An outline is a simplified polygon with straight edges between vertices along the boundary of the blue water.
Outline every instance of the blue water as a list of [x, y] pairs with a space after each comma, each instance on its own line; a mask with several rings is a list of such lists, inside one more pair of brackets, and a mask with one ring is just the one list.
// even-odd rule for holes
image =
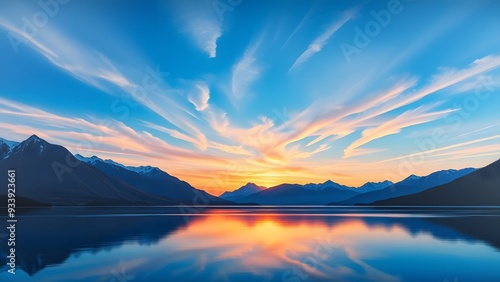
[[[16, 275], [8, 274], [6, 262], [7, 251], [6, 232], [0, 232], [1, 258], [3, 265], [0, 274], [0, 281], [101, 281], [106, 282], [145, 281], [274, 281], [289, 282], [312, 281], [436, 281], [440, 282], [489, 281], [500, 282], [500, 208], [416, 208], [382, 209], [335, 207], [271, 207], [200, 207], [186, 210], [175, 207], [87, 208], [53, 208], [24, 211], [18, 214], [16, 229]], [[6, 216], [1, 219], [5, 225]]]

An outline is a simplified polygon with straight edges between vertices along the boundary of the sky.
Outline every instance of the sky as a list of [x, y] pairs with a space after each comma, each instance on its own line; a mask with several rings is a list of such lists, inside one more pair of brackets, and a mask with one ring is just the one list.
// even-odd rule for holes
[[411, 174], [424, 175], [443, 169], [486, 166], [500, 157], [500, 22], [498, 1], [426, 1], [422, 0], [334, 1], [189, 0], [185, 1], [86, 1], [70, 0], [10, 1], [1, 0], [0, 8], [0, 137], [20, 142], [33, 134], [84, 156], [94, 155], [129, 165], [153, 165], [215, 195], [251, 182], [269, 187], [283, 183], [318, 183], [330, 180], [346, 185], [359, 186], [368, 181], [400, 181]]

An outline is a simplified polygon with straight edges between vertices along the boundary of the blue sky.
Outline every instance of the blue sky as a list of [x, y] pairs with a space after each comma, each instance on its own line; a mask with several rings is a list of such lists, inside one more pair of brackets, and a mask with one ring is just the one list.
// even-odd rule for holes
[[350, 185], [360, 185], [367, 181], [400, 180], [411, 174], [424, 175], [440, 169], [484, 166], [498, 158], [500, 151], [500, 76], [499, 1], [304, 1], [250, 1], [246, 0], [194, 1], [148, 1], [147, 5], [138, 1], [0, 1], [0, 86], [0, 137], [20, 141], [35, 133], [50, 142], [64, 145], [73, 152], [87, 156], [95, 155], [131, 165], [152, 164], [216, 195], [251, 181], [267, 187], [285, 182], [301, 183], [322, 182], [328, 179]]

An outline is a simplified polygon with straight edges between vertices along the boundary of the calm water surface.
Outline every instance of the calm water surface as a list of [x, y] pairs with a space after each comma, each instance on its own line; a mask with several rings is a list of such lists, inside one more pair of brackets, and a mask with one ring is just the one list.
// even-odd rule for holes
[[[217, 207], [182, 210], [162, 207], [150, 208], [133, 207], [124, 209], [110, 208], [53, 208], [19, 213], [16, 234], [16, 275], [7, 273], [6, 259], [7, 251], [5, 226], [0, 232], [2, 268], [0, 274], [0, 281], [99, 281], [106, 282], [145, 281], [242, 281], [284, 281], [288, 282], [315, 281], [420, 281], [456, 282], [473, 281], [500, 281], [500, 209], [496, 208], [415, 208], [383, 209], [332, 207]], [[6, 216], [0, 219], [5, 225]]]

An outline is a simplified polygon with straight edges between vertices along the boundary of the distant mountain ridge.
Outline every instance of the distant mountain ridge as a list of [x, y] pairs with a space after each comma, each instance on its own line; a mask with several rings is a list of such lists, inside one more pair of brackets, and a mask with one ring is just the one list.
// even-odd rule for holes
[[375, 202], [373, 205], [390, 206], [404, 206], [408, 205], [423, 206], [500, 206], [500, 159], [493, 163], [454, 180], [448, 183], [434, 187], [420, 193], [392, 198]]
[[[269, 188], [258, 186], [253, 183], [249, 183], [232, 192], [226, 191], [219, 197], [240, 203], [276, 204], [326, 204], [336, 199], [347, 199], [356, 195], [370, 191], [374, 191], [382, 189], [392, 184], [392, 181], [374, 182], [369, 182], [357, 188], [343, 185], [328, 180], [323, 183], [311, 183], [303, 185], [295, 184], [283, 184]], [[261, 187], [257, 190], [255, 187]]]
[[438, 171], [422, 177], [414, 175], [411, 175], [399, 182], [379, 190], [366, 192], [346, 200], [332, 203], [331, 204], [345, 205], [368, 204], [375, 202], [375, 201], [387, 199], [400, 196], [418, 193], [430, 188], [447, 183], [475, 171], [475, 168], [463, 168], [465, 169], [455, 170], [454, 169]]
[[324, 183], [311, 183], [303, 185], [295, 184], [282, 184], [265, 189], [249, 191], [244, 194], [241, 193], [231, 194], [244, 188], [244, 186], [232, 192], [224, 192], [224, 197], [238, 203], [251, 203], [271, 205], [322, 205], [326, 204], [333, 205], [346, 205], [369, 204], [379, 200], [418, 193], [439, 185], [447, 183], [475, 171], [475, 168], [466, 168], [458, 170], [453, 169], [438, 171], [425, 176], [421, 176], [411, 175], [398, 183], [394, 183], [388, 180], [380, 182], [368, 182], [359, 187], [351, 187], [339, 184], [327, 179]]
[[354, 188], [342, 185], [329, 180], [325, 182], [316, 184], [312, 183], [304, 185], [294, 184], [283, 184], [265, 189], [261, 191], [245, 196], [234, 198], [231, 199], [238, 203], [254, 203], [268, 205], [323, 205], [335, 200], [341, 200], [346, 199], [358, 194], [357, 190]]
[[219, 197], [223, 199], [230, 200], [236, 200], [243, 197], [262, 191], [267, 188], [263, 186], [259, 186], [253, 183], [247, 183], [247, 184], [233, 191], [227, 191], [220, 195]]
[[392, 181], [386, 180], [385, 181], [379, 182], [368, 182], [358, 188], [357, 189], [358, 192], [363, 193], [380, 190], [385, 188], [394, 184]]
[[354, 187], [350, 187], [340, 184], [336, 183], [330, 180], [328, 180], [323, 183], [309, 183], [302, 186], [303, 189], [315, 191], [321, 191], [327, 189], [333, 189], [346, 190], [351, 189]]

